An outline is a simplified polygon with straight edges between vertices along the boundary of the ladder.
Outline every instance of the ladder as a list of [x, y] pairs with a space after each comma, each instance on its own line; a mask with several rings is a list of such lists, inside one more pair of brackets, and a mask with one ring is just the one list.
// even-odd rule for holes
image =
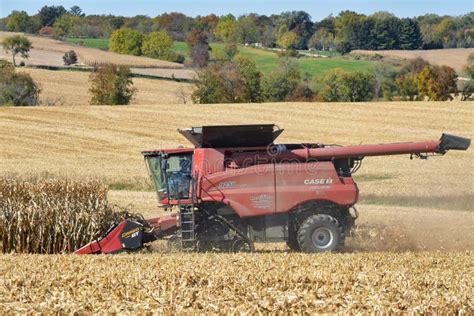
[[180, 211], [180, 219], [181, 235], [182, 249], [191, 251], [195, 249], [196, 244], [195, 227], [195, 218], [194, 207], [191, 203], [186, 205], [179, 205]]

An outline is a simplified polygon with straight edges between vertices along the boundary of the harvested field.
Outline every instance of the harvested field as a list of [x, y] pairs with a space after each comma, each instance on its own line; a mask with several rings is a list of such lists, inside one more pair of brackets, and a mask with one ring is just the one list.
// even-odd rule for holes
[[[66, 52], [73, 49], [78, 55], [80, 63], [91, 66], [98, 65], [105, 63], [112, 63], [120, 65], [125, 65], [131, 67], [146, 67], [169, 68], [184, 68], [181, 64], [139, 56], [123, 55], [111, 52], [68, 44], [63, 42], [48, 38], [27, 34], [8, 32], [0, 32], [0, 41], [2, 41], [7, 37], [19, 34], [26, 36], [33, 43], [32, 57], [35, 58], [29, 62], [36, 64], [35, 61], [41, 64], [59, 66], [63, 65], [61, 57]], [[0, 50], [0, 59], [5, 57], [3, 50]], [[35, 50], [44, 51], [48, 51], [47, 56]], [[18, 62], [23, 59], [18, 58]], [[24, 61], [28, 64], [28, 59]], [[53, 52], [52, 55], [48, 53]]]
[[[88, 105], [91, 97], [88, 90], [90, 86], [89, 79], [90, 72], [64, 71], [57, 71], [27, 68], [23, 68], [17, 71], [29, 73], [35, 81], [39, 84], [42, 91], [40, 95], [40, 101], [47, 105], [49, 104], [58, 105]], [[139, 78], [133, 78], [134, 86], [138, 89], [137, 94], [131, 103], [134, 104], [157, 104], [161, 103], [172, 104], [183, 104], [183, 94], [188, 102], [192, 102], [190, 96], [193, 90], [194, 85], [187, 83], [182, 83], [174, 81]]]
[[360, 313], [377, 312], [408, 313], [472, 314], [474, 310], [472, 282], [473, 276], [473, 252], [443, 253], [410, 253], [332, 254], [314, 255], [276, 252], [250, 255], [200, 254], [146, 254], [109, 256], [39, 255], [0, 255], [0, 312], [4, 313], [131, 313], [212, 313], [235, 312], [259, 313], [272, 312], [291, 312], [310, 313], [319, 312]]
[[466, 65], [468, 56], [474, 53], [474, 48], [456, 48], [454, 49], [446, 49], [424, 50], [416, 50], [412, 51], [402, 50], [382, 50], [378, 51], [362, 50], [357, 50], [351, 51], [351, 54], [358, 55], [376, 55], [376, 54], [388, 57], [400, 59], [412, 59], [420, 57], [435, 65], [446, 65], [451, 67], [460, 73]]
[[[278, 142], [317, 142], [345, 144], [361, 144], [413, 140], [436, 139], [444, 132], [474, 138], [474, 111], [473, 102], [389, 102], [384, 103], [331, 104], [315, 103], [252, 104], [226, 105], [158, 105], [115, 107], [105, 106], [69, 107], [0, 108], [0, 173], [36, 174], [44, 172], [75, 177], [99, 177], [109, 184], [122, 185], [126, 188], [144, 184], [148, 178], [140, 151], [144, 149], [173, 147], [190, 144], [176, 132], [177, 128], [209, 124], [275, 123], [286, 130]], [[438, 201], [453, 199], [458, 201], [452, 205], [457, 209], [472, 210], [474, 187], [474, 152], [471, 148], [468, 152], [449, 152], [445, 157], [433, 157], [425, 161], [402, 156], [366, 158], [361, 169], [356, 175], [362, 198], [369, 194], [373, 204], [384, 204], [388, 199], [392, 205], [403, 203], [413, 206], [450, 208], [450, 204]]]

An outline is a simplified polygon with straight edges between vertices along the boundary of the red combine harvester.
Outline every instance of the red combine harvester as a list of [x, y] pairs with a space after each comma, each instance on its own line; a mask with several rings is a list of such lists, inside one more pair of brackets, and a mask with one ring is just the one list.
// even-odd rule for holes
[[370, 145], [344, 146], [317, 144], [274, 144], [275, 139], [284, 131], [270, 124], [265, 125], [215, 126], [195, 127], [178, 131], [196, 148], [143, 151], [143, 155], [160, 202], [166, 209], [175, 209], [178, 213], [140, 221], [128, 219], [114, 226], [100, 239], [92, 242], [77, 250], [76, 254], [111, 253], [138, 250], [146, 243], [159, 239], [168, 239], [169, 244], [184, 250], [209, 251], [219, 250], [237, 252], [254, 250], [254, 242], [286, 242], [292, 250], [311, 252], [338, 251], [343, 248], [345, 237], [354, 225], [357, 214], [354, 206], [358, 199], [358, 188], [351, 175], [359, 168], [364, 157], [408, 154], [414, 157], [426, 159], [429, 153], [443, 155], [450, 150], [467, 150], [470, 145], [470, 139], [444, 134], [440, 140]]

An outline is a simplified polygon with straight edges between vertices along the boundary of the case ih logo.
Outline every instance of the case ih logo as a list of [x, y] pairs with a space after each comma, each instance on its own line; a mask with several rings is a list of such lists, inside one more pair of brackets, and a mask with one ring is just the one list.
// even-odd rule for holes
[[325, 185], [334, 183], [332, 178], [324, 178], [322, 179], [305, 179], [304, 182], [305, 185]]

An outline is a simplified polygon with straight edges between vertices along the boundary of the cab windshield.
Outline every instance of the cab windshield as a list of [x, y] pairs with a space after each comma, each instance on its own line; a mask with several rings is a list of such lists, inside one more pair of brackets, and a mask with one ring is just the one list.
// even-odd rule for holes
[[176, 154], [167, 156], [166, 158], [161, 155], [145, 157], [147, 162], [150, 175], [160, 200], [167, 199], [172, 200], [185, 199], [190, 197], [191, 176], [192, 154]]

